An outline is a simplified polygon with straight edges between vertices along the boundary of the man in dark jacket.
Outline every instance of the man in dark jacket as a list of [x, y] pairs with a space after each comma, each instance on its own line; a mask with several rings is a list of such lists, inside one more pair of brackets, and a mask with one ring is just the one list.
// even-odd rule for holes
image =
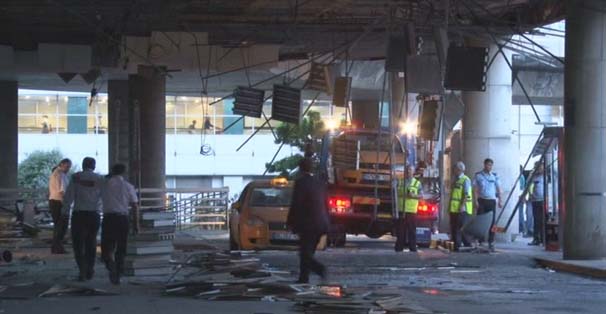
[[304, 158], [299, 165], [299, 169], [301, 176], [295, 181], [290, 210], [288, 216], [287, 223], [291, 230], [299, 236], [300, 241], [300, 271], [298, 283], [309, 283], [309, 278], [310, 270], [319, 275], [324, 279], [326, 276], [326, 269], [324, 265], [317, 261], [314, 257], [316, 248], [322, 236], [327, 233], [329, 225], [329, 219], [327, 209], [327, 194], [325, 184], [312, 175], [312, 162], [310, 158]]

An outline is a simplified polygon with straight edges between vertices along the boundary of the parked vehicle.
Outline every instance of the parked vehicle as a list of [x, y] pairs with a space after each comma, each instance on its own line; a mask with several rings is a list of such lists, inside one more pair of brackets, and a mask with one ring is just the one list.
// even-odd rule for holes
[[[403, 177], [405, 164], [404, 159], [404, 147], [399, 137], [393, 136], [387, 131], [360, 129], [346, 129], [333, 133], [329, 133], [324, 137], [318, 170], [320, 176], [327, 180], [329, 192], [329, 208], [331, 220], [331, 231], [329, 235], [329, 243], [338, 246], [345, 246], [346, 234], [364, 234], [371, 238], [378, 238], [389, 233], [394, 233], [394, 219], [395, 207], [392, 183]], [[418, 215], [419, 219], [417, 231], [419, 244], [429, 244], [432, 232], [435, 231], [439, 210], [439, 191], [436, 193], [423, 193], [423, 199], [419, 202]]]
[[[241, 250], [270, 249], [290, 247], [297, 245], [298, 237], [289, 230], [286, 224], [294, 184], [283, 178], [277, 178], [272, 180], [255, 180], [248, 184], [241, 193], [239, 199], [233, 203], [230, 210], [229, 219], [230, 230], [229, 234], [231, 250]], [[326, 245], [325, 236], [320, 242], [317, 249], [324, 249]]]

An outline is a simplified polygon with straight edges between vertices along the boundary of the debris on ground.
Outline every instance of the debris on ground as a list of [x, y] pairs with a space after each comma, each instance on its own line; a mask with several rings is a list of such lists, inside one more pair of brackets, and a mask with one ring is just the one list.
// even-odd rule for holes
[[274, 269], [265, 264], [261, 264], [259, 259], [250, 256], [249, 252], [224, 252], [215, 250], [194, 253], [188, 256], [181, 262], [173, 261], [179, 268], [164, 287], [165, 296], [186, 297], [214, 301], [252, 301], [275, 302], [285, 301], [294, 302], [295, 310], [307, 313], [389, 313], [403, 312], [428, 313], [425, 309], [420, 308], [402, 297], [398, 288], [379, 285], [362, 288], [350, 288], [336, 284], [313, 285], [309, 284], [295, 284], [290, 272]]
[[40, 297], [48, 297], [71, 296], [103, 296], [116, 295], [118, 294], [99, 289], [82, 286], [68, 285], [62, 284], [58, 284], [53, 286], [47, 290], [43, 292], [38, 295]]
[[41, 293], [47, 290], [50, 287], [47, 285], [38, 284], [33, 282], [28, 282], [7, 286], [0, 286], [0, 300], [5, 299], [9, 299], [18, 300], [34, 298], [38, 296]]

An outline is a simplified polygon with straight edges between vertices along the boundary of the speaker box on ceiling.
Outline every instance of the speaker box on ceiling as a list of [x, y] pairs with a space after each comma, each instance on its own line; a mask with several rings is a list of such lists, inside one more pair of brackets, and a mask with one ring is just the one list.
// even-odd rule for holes
[[449, 48], [446, 63], [446, 72], [444, 82], [444, 88], [451, 90], [474, 91], [485, 91], [487, 65], [488, 59], [488, 48], [476, 47], [459, 47], [451, 45]]
[[330, 95], [332, 91], [330, 71], [328, 65], [312, 62], [309, 77], [306, 84], [306, 89], [314, 90], [326, 93], [328, 95]]
[[405, 28], [404, 33], [390, 36], [388, 40], [385, 63], [385, 71], [390, 72], [406, 72], [406, 62], [407, 56], [416, 54], [417, 47], [416, 46], [416, 36], [414, 24], [408, 23]]
[[407, 57], [407, 66], [406, 85], [408, 93], [437, 94], [441, 94], [442, 90], [442, 81], [440, 67], [438, 59], [436, 56], [424, 55], [416, 55]]
[[264, 92], [263, 90], [240, 86], [238, 86], [234, 92], [234, 106], [232, 112], [239, 115], [251, 117], [260, 118], [262, 113], [262, 108], [264, 100]]
[[424, 101], [422, 107], [418, 129], [418, 133], [419, 137], [428, 140], [438, 140], [439, 122], [439, 105], [438, 101], [432, 100], [428, 101]]
[[275, 120], [295, 124], [299, 124], [301, 112], [301, 90], [284, 85], [274, 85], [272, 100], [272, 120]]
[[352, 79], [351, 77], [338, 77], [335, 81], [334, 86], [333, 101], [333, 105], [337, 107], [347, 107], [348, 103], [351, 85]]

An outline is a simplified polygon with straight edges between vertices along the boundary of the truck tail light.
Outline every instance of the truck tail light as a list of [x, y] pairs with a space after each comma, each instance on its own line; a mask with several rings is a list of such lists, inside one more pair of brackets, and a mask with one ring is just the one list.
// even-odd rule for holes
[[351, 211], [351, 199], [347, 197], [341, 196], [331, 196], [328, 201], [329, 205], [329, 210], [333, 213], [345, 213]]
[[426, 201], [419, 201], [417, 209], [418, 213], [422, 215], [435, 215], [437, 212], [437, 204], [425, 202]]

